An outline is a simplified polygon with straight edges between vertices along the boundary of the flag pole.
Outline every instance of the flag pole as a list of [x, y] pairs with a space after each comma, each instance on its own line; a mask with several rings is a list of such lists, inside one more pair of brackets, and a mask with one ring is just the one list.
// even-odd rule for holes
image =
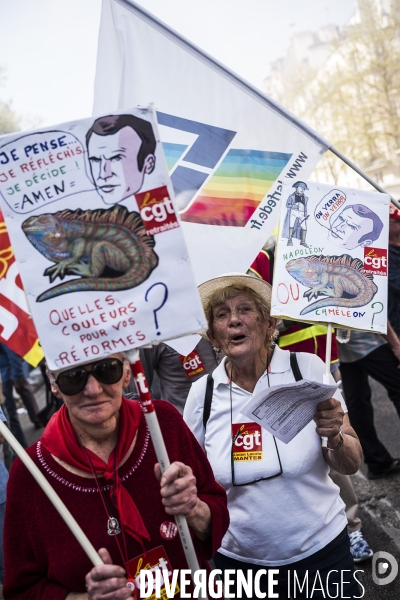
[[380, 192], [388, 194], [390, 197], [391, 203], [395, 205], [400, 210], [400, 203], [396, 200], [377, 183], [371, 178], [354, 163], [333, 146], [328, 149], [363, 178], [373, 187]]
[[[135, 349], [126, 352], [137, 388], [141, 404], [144, 411], [147, 425], [149, 429], [151, 438], [162, 473], [167, 469], [170, 463], [167, 451], [154, 406], [152, 397], [148, 387], [143, 367], [139, 355], [139, 350]], [[185, 516], [181, 515], [175, 515], [175, 520], [188, 565], [192, 573], [192, 580], [195, 571], [199, 570], [199, 563], [194, 548], [189, 528]], [[199, 598], [202, 600], [207, 600], [207, 597], [202, 596], [200, 592]]]
[[[332, 322], [327, 323], [326, 346], [325, 367], [325, 372], [323, 376], [323, 383], [329, 385], [330, 383], [330, 368], [331, 358], [332, 336]], [[327, 448], [327, 444], [328, 438], [325, 436], [321, 436], [322, 447]]]
[[58, 495], [31, 458], [4, 423], [0, 419], [0, 432], [4, 437], [27, 468], [61, 516], [95, 567], [104, 563], [85, 534], [82, 529]]

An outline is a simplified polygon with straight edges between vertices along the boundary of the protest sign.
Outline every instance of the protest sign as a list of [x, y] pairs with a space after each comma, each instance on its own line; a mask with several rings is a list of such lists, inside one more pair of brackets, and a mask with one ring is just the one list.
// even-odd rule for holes
[[43, 359], [43, 351], [39, 343], [38, 336], [31, 317], [25, 294], [23, 290], [16, 261], [2, 213], [0, 210], [0, 324], [1, 328], [0, 340], [34, 367]]
[[153, 112], [145, 107], [96, 119], [90, 118], [28, 133], [3, 137], [0, 149], [0, 194], [5, 218], [35, 322], [44, 348], [49, 368], [55, 369], [200, 330], [205, 322], [172, 194], [172, 190]]
[[194, 272], [198, 284], [227, 272], [245, 272], [277, 225], [283, 181], [308, 177], [328, 146], [328, 142], [280, 106], [130, 0], [103, 0], [95, 89], [94, 115], [150, 101], [155, 102], [161, 135]]
[[309, 182], [298, 181], [284, 187], [272, 293], [272, 312], [274, 316], [309, 322], [331, 323], [343, 327], [386, 333], [388, 224], [390, 199], [389, 195]]

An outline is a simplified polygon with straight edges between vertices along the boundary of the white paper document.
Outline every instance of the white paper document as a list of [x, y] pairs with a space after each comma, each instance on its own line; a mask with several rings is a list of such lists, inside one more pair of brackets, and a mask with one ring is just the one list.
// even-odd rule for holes
[[301, 381], [280, 386], [273, 386], [256, 394], [243, 408], [241, 412], [259, 424], [282, 442], [289, 443], [314, 417], [317, 405], [321, 402], [332, 397], [337, 388], [337, 384], [333, 385], [328, 385], [308, 380], [303, 378]]

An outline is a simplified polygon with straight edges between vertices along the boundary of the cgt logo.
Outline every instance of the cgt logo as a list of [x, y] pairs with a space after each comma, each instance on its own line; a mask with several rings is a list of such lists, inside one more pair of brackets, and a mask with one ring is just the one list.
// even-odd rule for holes
[[380, 586], [387, 585], [394, 581], [398, 574], [398, 563], [394, 556], [389, 553], [382, 551], [374, 553], [372, 564], [372, 576], [374, 583]]
[[193, 350], [189, 355], [185, 356], [180, 355], [179, 357], [186, 374], [188, 378], [190, 378], [200, 374], [201, 373], [205, 372], [205, 368], [201, 359], [201, 358], [196, 350]]
[[239, 453], [255, 451], [261, 451], [262, 447], [261, 426], [256, 423], [250, 422], [252, 423], [232, 424], [232, 438], [234, 441], [233, 448], [234, 454]]
[[166, 186], [165, 186], [135, 195], [139, 208], [142, 219], [148, 235], [155, 235], [174, 228], [179, 227], [178, 219], [176, 214]]
[[387, 275], [387, 249], [364, 247], [364, 271], [366, 274], [379, 275]]

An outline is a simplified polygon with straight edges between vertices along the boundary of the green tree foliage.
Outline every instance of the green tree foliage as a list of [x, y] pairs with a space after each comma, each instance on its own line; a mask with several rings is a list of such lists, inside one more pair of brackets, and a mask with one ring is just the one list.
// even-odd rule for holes
[[[344, 154], [364, 168], [381, 160], [398, 164], [400, 148], [400, 0], [359, 0], [355, 19], [343, 29], [336, 41], [332, 43], [332, 55], [317, 73], [303, 68], [294, 78], [279, 100], [323, 135]], [[336, 181], [344, 165], [328, 154], [322, 164]]]
[[392, 156], [396, 150], [400, 148], [400, 120], [399, 116], [400, 104], [400, 19], [399, 0], [385, 3], [390, 12], [381, 14], [375, 0], [359, 0], [360, 22], [346, 28], [325, 71], [324, 76], [317, 78], [315, 87], [312, 91], [312, 101], [315, 124], [319, 124], [319, 129], [325, 130], [330, 139], [342, 152], [350, 155], [353, 159], [367, 164], [379, 158]]
[[[21, 125], [19, 117], [15, 113], [13, 109], [11, 104], [0, 100], [0, 135], [14, 132], [19, 130]], [[4, 77], [4, 71], [0, 66], [0, 85]]]
[[9, 103], [5, 103], [0, 101], [0, 135], [20, 130], [20, 121], [18, 117], [17, 117]]

